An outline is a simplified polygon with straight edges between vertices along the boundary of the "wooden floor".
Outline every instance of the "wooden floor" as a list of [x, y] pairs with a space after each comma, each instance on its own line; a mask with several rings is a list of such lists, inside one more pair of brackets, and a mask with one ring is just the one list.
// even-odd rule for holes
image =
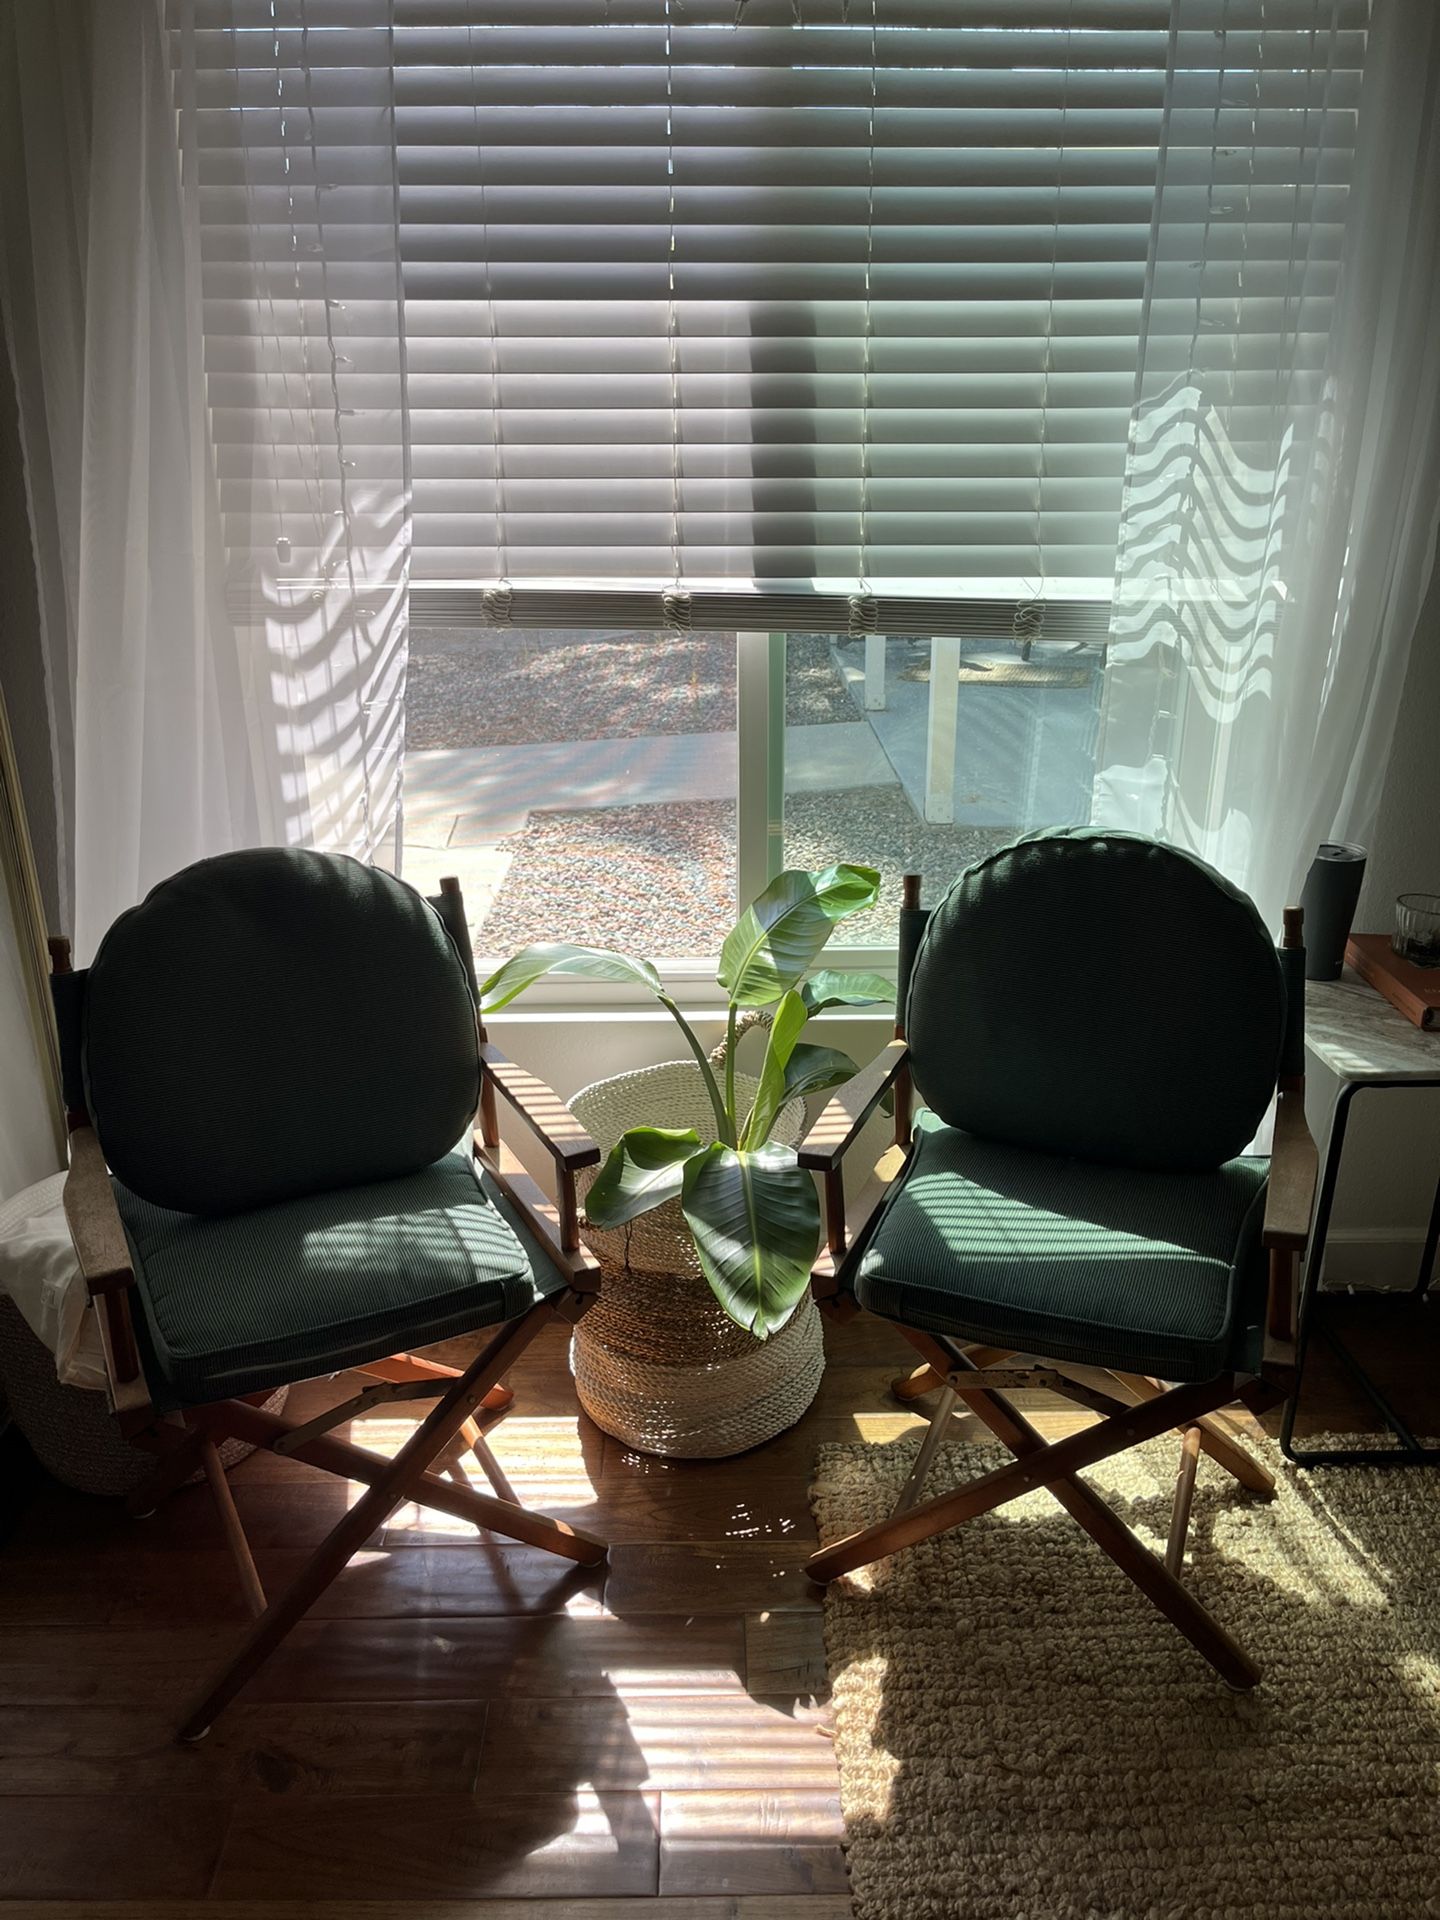
[[[729, 1462], [672, 1464], [633, 1454], [576, 1416], [562, 1339], [546, 1335], [514, 1374], [518, 1410], [496, 1430], [495, 1445], [526, 1501], [576, 1521], [615, 1543], [604, 1578], [574, 1571], [530, 1549], [493, 1547], [440, 1516], [399, 1513], [196, 1750], [172, 1743], [180, 1710], [242, 1626], [234, 1579], [206, 1494], [188, 1488], [146, 1523], [18, 1469], [7, 1478], [8, 1532], [0, 1558], [0, 1913], [266, 1920], [585, 1920], [845, 1920], [849, 1913], [825, 1692], [819, 1601], [801, 1571], [814, 1537], [805, 1492], [819, 1440], [894, 1439], [918, 1421], [887, 1398], [887, 1383], [909, 1352], [886, 1326], [860, 1321], [829, 1332], [831, 1359], [815, 1409], [771, 1446]], [[352, 1496], [342, 1483], [267, 1454], [240, 1466], [232, 1483], [266, 1583], [279, 1589]], [[1390, 1315], [1375, 1338], [1422, 1428], [1440, 1427], [1439, 1304], [1425, 1316], [1429, 1349]], [[1349, 1394], [1322, 1365], [1313, 1377], [1308, 1427], [1359, 1424]], [[311, 1411], [342, 1396], [336, 1382], [297, 1389], [291, 1407]], [[401, 1424], [366, 1421], [366, 1444], [395, 1444]]]

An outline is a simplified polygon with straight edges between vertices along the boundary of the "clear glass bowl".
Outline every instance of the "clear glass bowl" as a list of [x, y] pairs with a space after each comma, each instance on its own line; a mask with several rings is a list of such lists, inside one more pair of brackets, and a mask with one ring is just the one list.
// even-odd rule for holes
[[1395, 912], [1395, 929], [1392, 939], [1392, 948], [1400, 957], [1417, 966], [1440, 968], [1440, 894], [1410, 893], [1397, 897]]

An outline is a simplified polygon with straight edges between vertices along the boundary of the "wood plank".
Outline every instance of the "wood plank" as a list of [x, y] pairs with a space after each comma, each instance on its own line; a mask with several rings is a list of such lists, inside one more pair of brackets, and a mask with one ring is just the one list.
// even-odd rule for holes
[[746, 1685], [753, 1694], [823, 1702], [829, 1697], [829, 1682], [824, 1649], [823, 1614], [817, 1611], [774, 1610], [745, 1615]]
[[369, 1900], [235, 1900], [115, 1902], [88, 1900], [67, 1903], [61, 1915], [53, 1905], [0, 1900], [0, 1920], [854, 1920], [848, 1894], [571, 1899], [484, 1899], [463, 1901], [421, 1899]]
[[0, 1708], [0, 1794], [194, 1793], [219, 1798], [249, 1792], [276, 1794], [467, 1792], [473, 1786], [482, 1749], [487, 1708], [483, 1702], [397, 1703], [378, 1716], [364, 1708], [237, 1702], [199, 1746], [181, 1745], [174, 1736], [181, 1708], [198, 1689], [199, 1682], [180, 1693], [175, 1707]]
[[[617, 1546], [673, 1539], [805, 1541], [813, 1546], [816, 1539], [805, 1480], [771, 1477], [739, 1481], [733, 1467], [717, 1472], [713, 1465], [694, 1463], [689, 1472], [605, 1477], [597, 1488], [584, 1473], [518, 1470], [512, 1476], [521, 1503], [600, 1537]], [[383, 1533], [385, 1549], [477, 1538], [465, 1522], [420, 1506], [399, 1508]], [[467, 1475], [484, 1491], [489, 1489], [477, 1465]]]
[[614, 1694], [743, 1691], [743, 1625], [738, 1616], [654, 1616], [639, 1620], [614, 1618], [404, 1619], [302, 1622], [254, 1681], [246, 1697], [257, 1700], [401, 1701], [497, 1698], [502, 1695], [559, 1698]]
[[717, 1613], [729, 1614], [780, 1608], [820, 1608], [820, 1592], [804, 1571], [812, 1549], [807, 1541], [776, 1545], [769, 1542], [691, 1540], [620, 1546], [612, 1550], [606, 1590], [607, 1607], [627, 1619], [647, 1613], [667, 1613], [683, 1608], [694, 1614]]
[[[467, 1539], [388, 1552], [379, 1548], [363, 1551], [316, 1604], [310, 1618], [431, 1614], [598, 1613], [604, 1610], [605, 1568], [581, 1569], [535, 1549], [497, 1543], [472, 1533]], [[139, 1627], [169, 1623], [177, 1628], [200, 1622], [242, 1624], [246, 1618], [233, 1563], [225, 1552], [110, 1550], [82, 1556], [7, 1556], [0, 1591], [0, 1627]], [[302, 1548], [258, 1552], [257, 1565], [268, 1592], [281, 1593], [310, 1557]]]
[[101, 1886], [119, 1899], [176, 1898], [204, 1895], [220, 1850], [231, 1812], [225, 1800], [126, 1793], [101, 1796], [24, 1796], [0, 1799], [0, 1898], [42, 1900], [92, 1899]]
[[170, 1628], [7, 1628], [0, 1631], [0, 1703], [7, 1707], [146, 1706], [161, 1708], [183, 1701], [234, 1647], [239, 1624], [229, 1626]]
[[491, 1794], [483, 1804], [468, 1795], [392, 1796], [380, 1798], [246, 1801], [239, 1804], [212, 1883], [216, 1898], [285, 1899], [362, 1897], [470, 1899], [509, 1892], [551, 1898], [649, 1894], [658, 1890], [659, 1796], [645, 1793], [600, 1793], [578, 1784], [571, 1792], [553, 1795]]
[[847, 1888], [838, 1792], [808, 1791], [763, 1792], [740, 1790], [663, 1793], [661, 1800], [660, 1893], [668, 1895], [708, 1892], [841, 1893]]
[[508, 1697], [492, 1706], [487, 1741], [475, 1784], [481, 1799], [519, 1778], [535, 1792], [565, 1791], [578, 1774], [597, 1788], [835, 1790], [839, 1782], [825, 1715], [817, 1709], [731, 1692], [722, 1694], [640, 1695], [617, 1699], [532, 1700]]

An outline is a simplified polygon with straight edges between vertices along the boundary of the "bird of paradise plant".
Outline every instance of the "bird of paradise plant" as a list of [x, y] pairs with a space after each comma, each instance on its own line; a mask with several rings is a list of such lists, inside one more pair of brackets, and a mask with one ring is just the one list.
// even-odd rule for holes
[[[770, 1138], [787, 1103], [840, 1086], [858, 1070], [844, 1052], [800, 1039], [808, 1019], [830, 1007], [873, 1004], [891, 999], [893, 986], [878, 974], [812, 969], [838, 922], [875, 904], [881, 876], [871, 868], [839, 864], [820, 871], [786, 870], [742, 913], [722, 945], [717, 981], [727, 995], [727, 1044], [719, 1073], [651, 962], [611, 951], [560, 942], [529, 945], [506, 961], [481, 987], [482, 1010], [488, 1016], [548, 973], [640, 984], [676, 1021], [703, 1081], [714, 1117], [716, 1138], [706, 1142], [694, 1128], [633, 1127], [615, 1144], [589, 1191], [585, 1210], [597, 1227], [615, 1227], [678, 1198], [708, 1284], [729, 1317], [762, 1339], [785, 1324], [805, 1293], [819, 1240], [820, 1212], [813, 1176], [800, 1166], [794, 1149]], [[770, 1011], [771, 1020], [757, 1089], [744, 1114], [739, 1111], [734, 1063], [738, 1021], [750, 1008]]]

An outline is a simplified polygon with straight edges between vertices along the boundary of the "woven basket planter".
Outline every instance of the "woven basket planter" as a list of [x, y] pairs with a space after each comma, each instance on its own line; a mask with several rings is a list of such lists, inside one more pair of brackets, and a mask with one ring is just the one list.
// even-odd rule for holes
[[[130, 1444], [121, 1433], [103, 1393], [60, 1383], [56, 1375], [55, 1358], [10, 1298], [0, 1295], [0, 1379], [17, 1425], [43, 1467], [60, 1483], [90, 1495], [127, 1497], [156, 1469], [154, 1454]], [[248, 1443], [230, 1438], [217, 1447], [223, 1466], [232, 1467], [254, 1450]], [[280, 1413], [290, 1390], [283, 1386], [264, 1403], [266, 1411]]]
[[[818, 1388], [824, 1364], [822, 1325], [809, 1293], [782, 1330], [763, 1343], [734, 1323], [719, 1305], [703, 1275], [679, 1202], [670, 1202], [620, 1228], [606, 1231], [582, 1220], [582, 1235], [603, 1266], [603, 1287], [599, 1299], [576, 1327], [570, 1355], [579, 1401], [601, 1429], [641, 1451], [673, 1457], [718, 1458], [745, 1451], [787, 1429], [807, 1410]], [[598, 1082], [576, 1094], [568, 1105], [605, 1154], [631, 1126], [694, 1127], [704, 1141], [715, 1139], [714, 1119], [697, 1065], [679, 1060]], [[795, 1101], [781, 1112], [771, 1138], [785, 1144], [797, 1143], [803, 1128], [803, 1106]], [[744, 1105], [755, 1096], [754, 1079], [736, 1073], [737, 1096]], [[579, 1177], [582, 1197], [595, 1174], [589, 1169]]]

